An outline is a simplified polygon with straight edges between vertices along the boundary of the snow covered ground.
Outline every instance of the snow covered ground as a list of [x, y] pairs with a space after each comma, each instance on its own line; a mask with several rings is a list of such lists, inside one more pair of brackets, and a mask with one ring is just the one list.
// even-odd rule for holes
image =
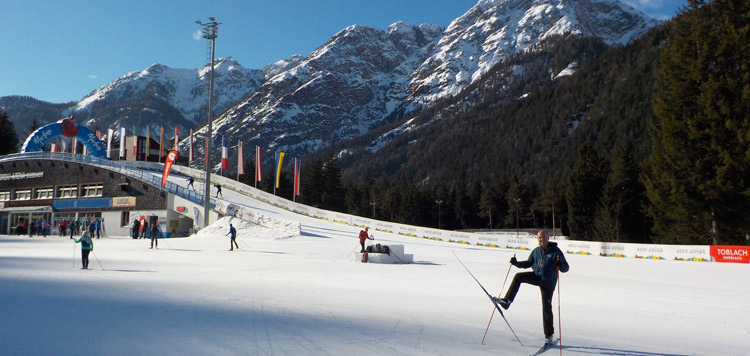
[[[483, 346], [481, 341], [494, 307], [454, 257], [455, 252], [492, 294], [498, 294], [513, 254], [524, 259], [529, 252], [460, 245], [374, 232], [377, 244], [403, 244], [407, 253], [414, 254], [415, 263], [407, 265], [362, 264], [352, 258], [358, 247], [357, 228], [295, 215], [225, 191], [225, 196], [280, 217], [302, 221], [302, 236], [258, 226], [227, 217], [191, 237], [160, 240], [158, 249], [150, 250], [148, 241], [113, 235], [96, 241], [89, 270], [80, 270], [80, 248], [67, 238], [52, 238], [0, 236], [0, 355], [503, 355], [529, 355], [541, 345], [543, 336], [539, 290], [525, 285], [506, 315], [525, 346], [519, 345], [503, 321], [495, 315]], [[750, 355], [750, 269], [749, 265], [624, 259], [566, 255], [572, 269], [560, 279], [563, 355], [675, 356], [680, 355]], [[240, 250], [229, 251], [228, 223], [238, 226]], [[553, 300], [556, 334], [558, 330], [558, 293]], [[560, 354], [560, 349], [548, 350], [545, 355]]]

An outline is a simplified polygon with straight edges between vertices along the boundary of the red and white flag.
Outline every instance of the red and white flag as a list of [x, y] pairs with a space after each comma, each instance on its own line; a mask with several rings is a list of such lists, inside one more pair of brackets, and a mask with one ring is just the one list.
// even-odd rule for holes
[[168, 153], [166, 161], [164, 165], [163, 175], [161, 183], [161, 186], [165, 186], [172, 166], [174, 162], [175, 162], [177, 158], [178, 152], [174, 150], [172, 150], [168, 152]]
[[228, 166], [228, 150], [226, 136], [222, 136], [222, 150], [221, 169], [226, 171], [229, 167]]
[[300, 173], [301, 159], [299, 159], [295, 158], [294, 167], [294, 195], [297, 196], [299, 195], [300, 185]]
[[179, 127], [175, 127], [175, 134], [174, 145], [173, 149], [177, 150], [178, 146], [179, 138]]
[[57, 152], [58, 150], [58, 145], [56, 144], [51, 144], [51, 148], [50, 152]]
[[193, 158], [194, 160], [193, 143], [193, 131], [191, 128], [190, 132], [189, 141], [189, 166], [191, 165]]
[[242, 142], [240, 139], [238, 149], [238, 175], [244, 175], [245, 173], [244, 169], [243, 154], [243, 149]]
[[108, 129], [107, 140], [107, 146], [106, 155], [107, 159], [111, 159], [111, 146], [113, 138], [114, 132], [114, 130], [112, 129]]
[[256, 152], [255, 173], [255, 182], [262, 181], [261, 176], [262, 178], [262, 172], [261, 167], [262, 169], [261, 160], [261, 147], [257, 145], [256, 146]]

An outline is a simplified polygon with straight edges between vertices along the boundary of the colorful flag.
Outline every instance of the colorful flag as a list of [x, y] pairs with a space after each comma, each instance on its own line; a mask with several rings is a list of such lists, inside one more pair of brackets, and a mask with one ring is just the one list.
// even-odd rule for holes
[[77, 152], [77, 140], [78, 139], [74, 138], [72, 140], [72, 148], [71, 153], [76, 154]]
[[111, 145], [114, 133], [115, 132], [111, 129], [108, 129], [107, 146], [107, 151], [106, 155], [107, 159], [111, 159]]
[[279, 188], [280, 182], [280, 177], [283, 160], [285, 152], [279, 152], [277, 151], [275, 156], [276, 166], [275, 184], [275, 188]]
[[258, 145], [256, 145], [256, 152], [255, 173], [255, 182], [262, 181], [262, 174], [261, 153], [261, 147]]
[[240, 139], [238, 149], [238, 177], [239, 179], [239, 175], [244, 175], [245, 173], [244, 168], [243, 155], [243, 151], [242, 142]]
[[51, 144], [51, 148], [50, 152], [57, 152], [58, 148], [58, 145], [56, 144]]
[[101, 139], [101, 132], [99, 130], [95, 130], [96, 137], [99, 139]]
[[134, 160], [138, 161], [137, 160], [137, 143], [138, 139], [137, 132], [137, 128], [138, 127], [134, 126], [133, 131], [133, 136], [134, 140], [133, 145], [133, 150], [132, 152]]
[[298, 196], [299, 194], [300, 182], [300, 177], [301, 159], [299, 159], [295, 158], [295, 162], [294, 181], [294, 196]]
[[222, 136], [222, 148], [221, 153], [222, 151], [221, 165], [221, 169], [223, 170], [227, 170], [228, 168], [228, 150], [226, 136]]
[[189, 167], [192, 163], [193, 158], [194, 160], [193, 143], [193, 131], [191, 128], [190, 132], [189, 141]]
[[175, 133], [174, 144], [173, 149], [177, 150], [178, 146], [179, 128], [180, 127], [175, 127]]
[[145, 156], [144, 160], [147, 161], [148, 161], [148, 157], [150, 156], [150, 128], [151, 127], [147, 126], [146, 145]]
[[161, 182], [161, 186], [165, 186], [167, 180], [172, 166], [174, 162], [177, 158], [178, 152], [174, 150], [170, 150], [167, 156], [167, 158], [164, 167], [162, 180]]
[[126, 129], [123, 127], [121, 127], [120, 138], [120, 144], [119, 155], [121, 159], [125, 158], [125, 149]]

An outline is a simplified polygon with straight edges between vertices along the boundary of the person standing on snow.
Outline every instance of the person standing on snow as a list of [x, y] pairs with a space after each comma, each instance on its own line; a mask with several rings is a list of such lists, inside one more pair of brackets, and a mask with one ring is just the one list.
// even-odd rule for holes
[[370, 239], [370, 240], [374, 240], [373, 236], [368, 235], [368, 227], [365, 227], [365, 229], [360, 231], [359, 236], [360, 243], [361, 247], [361, 249], [360, 253], [364, 253], [365, 251], [365, 240]]
[[540, 230], [537, 235], [539, 246], [533, 250], [526, 261], [517, 261], [514, 255], [509, 262], [514, 266], [524, 269], [531, 267], [534, 272], [524, 272], [516, 274], [504, 298], [492, 298], [496, 303], [507, 310], [513, 301], [522, 283], [539, 286], [541, 292], [543, 315], [543, 326], [546, 345], [552, 343], [554, 334], [552, 300], [558, 277], [558, 270], [563, 273], [568, 272], [569, 266], [564, 255], [555, 242], [549, 242], [549, 235], [545, 230]]
[[155, 221], [152, 227], [151, 232], [151, 249], [155, 248], [154, 247], [158, 248], [158, 221]]
[[99, 239], [101, 236], [101, 221], [100, 219], [96, 219], [96, 223], [95, 223], [97, 239]]
[[221, 185], [217, 183], [216, 185], [215, 183], [215, 187], [217, 190], [216, 195], [217, 199], [220, 195], [223, 198]]
[[188, 184], [186, 188], [193, 188], [191, 189], [195, 190], [194, 183], [194, 179], [191, 175], [188, 179]]
[[76, 239], [74, 243], [81, 243], [82, 263], [82, 269], [88, 269], [89, 259], [89, 254], [93, 249], [93, 242], [90, 236], [85, 232], [84, 232], [80, 239]]
[[236, 241], [236, 237], [237, 233], [235, 228], [230, 224], [229, 232], [224, 236], [229, 235], [231, 234], [230, 245], [230, 251], [233, 251], [233, 247], [234, 249], [235, 245], [238, 250], [239, 248]]

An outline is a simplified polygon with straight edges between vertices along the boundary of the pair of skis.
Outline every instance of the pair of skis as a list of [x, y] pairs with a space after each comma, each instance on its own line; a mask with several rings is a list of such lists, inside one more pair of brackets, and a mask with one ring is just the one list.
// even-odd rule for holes
[[[504, 315], [504, 313], [502, 309], [497, 303], [493, 297], [466, 266], [453, 251], [454, 256], [458, 261], [476, 282], [484, 292], [491, 301], [506, 323], [512, 333], [521, 346], [529, 346], [522, 343]], [[554, 342], [550, 343], [546, 343], [536, 352], [529, 356], [536, 356], [544, 352], [559, 341], [559, 339]]]

